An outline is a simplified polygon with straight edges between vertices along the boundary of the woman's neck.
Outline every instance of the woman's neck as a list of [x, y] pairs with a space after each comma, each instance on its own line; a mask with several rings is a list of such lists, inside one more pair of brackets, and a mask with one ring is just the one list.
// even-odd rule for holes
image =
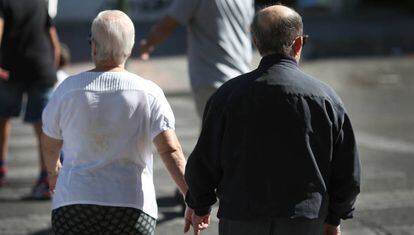
[[117, 65], [99, 64], [95, 64], [95, 68], [90, 71], [97, 72], [125, 72], [125, 65], [123, 64]]

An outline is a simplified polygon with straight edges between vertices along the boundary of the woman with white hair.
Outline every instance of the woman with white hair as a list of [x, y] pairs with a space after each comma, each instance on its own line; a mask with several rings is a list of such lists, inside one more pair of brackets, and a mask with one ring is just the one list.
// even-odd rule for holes
[[[95, 65], [94, 69], [68, 78], [57, 88], [43, 113], [43, 122], [42, 149], [47, 167], [51, 189], [54, 193], [52, 208], [52, 225], [54, 234], [154, 234], [157, 212], [157, 207], [153, 179], [153, 160], [151, 142], [153, 142], [169, 173], [183, 194], [187, 193], [187, 186], [183, 177], [184, 167], [186, 162], [174, 131], [174, 118], [173, 113], [161, 89], [153, 83], [125, 70], [124, 65], [134, 45], [134, 26], [129, 17], [119, 10], [100, 12], [92, 23], [90, 40], [92, 58]], [[61, 150], [65, 158], [63, 164], [58, 160]]]

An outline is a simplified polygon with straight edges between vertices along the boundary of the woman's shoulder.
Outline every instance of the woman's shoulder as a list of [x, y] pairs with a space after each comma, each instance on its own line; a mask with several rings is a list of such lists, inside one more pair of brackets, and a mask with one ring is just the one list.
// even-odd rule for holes
[[127, 79], [128, 79], [138, 87], [136, 88], [142, 89], [150, 93], [158, 93], [163, 92], [159, 85], [157, 84], [153, 81], [149, 79], [147, 79], [134, 73], [128, 72], [126, 72], [125, 75]]

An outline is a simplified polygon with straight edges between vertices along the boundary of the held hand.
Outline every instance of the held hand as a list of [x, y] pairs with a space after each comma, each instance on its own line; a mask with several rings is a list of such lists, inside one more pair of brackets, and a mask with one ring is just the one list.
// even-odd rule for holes
[[327, 224], [325, 222], [324, 226], [324, 230], [323, 235], [339, 235], [341, 234], [340, 230], [340, 226], [338, 224], [338, 226]]
[[190, 227], [192, 224], [192, 217], [194, 212], [192, 208], [186, 207], [184, 218], [185, 221], [184, 232], [185, 233], [189, 231]]
[[209, 214], [202, 216], [198, 216], [194, 213], [193, 212], [192, 220], [192, 224], [194, 231], [194, 235], [198, 235], [200, 234], [202, 230], [204, 230], [209, 226], [210, 222], [210, 214]]
[[193, 234], [196, 235], [200, 235], [201, 231], [207, 228], [210, 223], [210, 214], [205, 215], [200, 217], [201, 216], [197, 216], [191, 208], [187, 207], [185, 213], [185, 220], [184, 233], [188, 232], [190, 228], [190, 224], [193, 228], [194, 232]]
[[146, 41], [145, 39], [140, 41], [140, 58], [143, 60], [148, 60], [150, 56], [150, 54], [153, 50], [154, 48], [148, 44], [147, 39]]
[[6, 82], [9, 78], [9, 71], [5, 70], [1, 68], [0, 69], [0, 80], [6, 80]]

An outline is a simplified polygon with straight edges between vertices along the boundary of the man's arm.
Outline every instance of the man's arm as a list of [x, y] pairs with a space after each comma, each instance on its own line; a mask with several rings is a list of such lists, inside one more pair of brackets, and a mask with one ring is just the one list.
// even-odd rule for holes
[[41, 146], [41, 149], [48, 174], [49, 183], [50, 191], [54, 192], [58, 175], [61, 167], [60, 156], [60, 154], [63, 142], [62, 140], [52, 138], [42, 133], [41, 136], [40, 142]]
[[194, 209], [192, 220], [194, 234], [198, 234], [203, 230], [207, 228], [210, 222], [210, 215], [211, 207], [217, 200], [216, 193], [215, 193], [222, 176], [221, 160], [220, 157], [222, 137], [223, 133], [225, 120], [221, 110], [222, 101], [219, 99], [215, 100], [215, 95], [212, 96], [208, 102], [204, 112], [202, 130], [196, 146], [190, 156], [187, 163], [185, 177], [189, 187], [189, 190], [186, 196], [186, 202], [190, 208]]
[[360, 164], [357, 146], [352, 126], [349, 118], [344, 108], [342, 107], [338, 114], [340, 120], [338, 121], [339, 127], [339, 131], [334, 148], [331, 165], [331, 175], [328, 188], [329, 200], [329, 210], [326, 222], [328, 224], [336, 226], [340, 224], [340, 219], [345, 219], [352, 218], [355, 207], [356, 198], [360, 191]]
[[[8, 80], [9, 76], [9, 72], [0, 67], [0, 79], [7, 80]], [[4, 31], [4, 19], [2, 18], [0, 18], [0, 46], [1, 44]]]
[[154, 26], [153, 27], [150, 32], [146, 39], [141, 40], [140, 45], [140, 55], [141, 59], [145, 60], [149, 59], [149, 54], [153, 51], [155, 46], [156, 46], [168, 38], [173, 30], [175, 29], [178, 24], [178, 22], [173, 18], [169, 16], [165, 16], [163, 20]]
[[0, 46], [1, 44], [4, 31], [4, 19], [2, 18], [0, 18]]
[[54, 60], [56, 68], [58, 68], [60, 61], [60, 56], [61, 52], [60, 43], [56, 29], [56, 27], [52, 25], [49, 29], [49, 35], [53, 49], [54, 56]]

